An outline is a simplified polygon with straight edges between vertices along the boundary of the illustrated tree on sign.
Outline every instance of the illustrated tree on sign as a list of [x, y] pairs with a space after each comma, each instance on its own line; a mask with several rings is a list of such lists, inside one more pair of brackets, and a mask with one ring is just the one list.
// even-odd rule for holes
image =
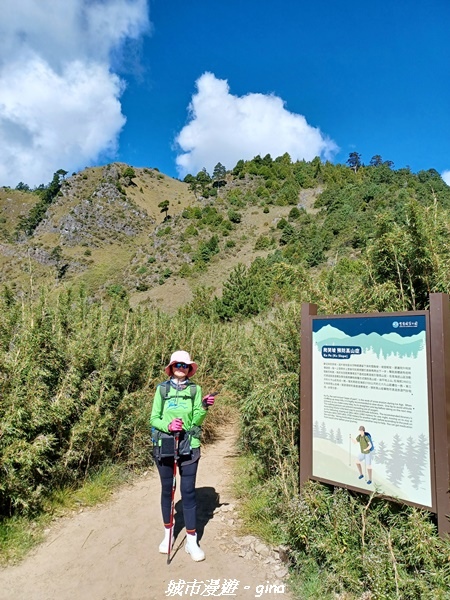
[[380, 441], [377, 447], [376, 460], [378, 464], [385, 464], [387, 461], [387, 449], [386, 445], [384, 441]]
[[388, 478], [391, 483], [397, 487], [402, 480], [403, 476], [403, 471], [405, 463], [405, 457], [403, 451], [403, 441], [397, 433], [393, 439], [393, 443], [392, 448], [389, 454], [389, 459], [387, 463], [387, 468]]
[[407, 440], [405, 452], [405, 462], [409, 475], [410, 479], [413, 479], [414, 471], [416, 470], [417, 460], [417, 450], [415, 442], [413, 437], [409, 436]]
[[158, 206], [161, 210], [160, 211], [161, 213], [165, 213], [164, 221], [165, 221], [169, 218], [168, 215], [169, 206], [169, 202], [168, 200], [164, 200], [158, 204]]
[[422, 433], [418, 438], [416, 450], [416, 460], [415, 467], [411, 474], [411, 479], [415, 488], [415, 489], [419, 489], [420, 485], [422, 482], [425, 469], [427, 461], [428, 453], [428, 443], [427, 438]]
[[317, 420], [314, 422], [313, 431], [313, 437], [320, 437], [320, 429], [318, 421]]

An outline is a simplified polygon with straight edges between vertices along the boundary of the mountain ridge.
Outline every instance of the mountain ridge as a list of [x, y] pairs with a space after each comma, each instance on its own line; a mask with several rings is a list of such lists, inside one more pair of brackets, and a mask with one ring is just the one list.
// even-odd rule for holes
[[[272, 236], [275, 242], [277, 221], [287, 216], [291, 206], [272, 207], [264, 214], [260, 206], [240, 206], [234, 215], [234, 223], [226, 217], [231, 205], [225, 200], [225, 191], [254, 187], [256, 183], [235, 181], [229, 176], [230, 187], [222, 186], [215, 197], [205, 198], [186, 183], [166, 176], [155, 169], [131, 167], [122, 163], [113, 163], [102, 167], [90, 167], [61, 180], [60, 191], [31, 235], [13, 239], [21, 219], [27, 215], [38, 198], [36, 193], [0, 188], [0, 207], [4, 226], [0, 233], [0, 261], [2, 268], [0, 283], [19, 289], [27, 289], [30, 279], [48, 286], [85, 282], [94, 294], [102, 293], [112, 286], [119, 286], [129, 293], [131, 304], [147, 302], [174, 310], [192, 298], [193, 290], [197, 285], [211, 286], [215, 293], [219, 292], [232, 267], [240, 262], [248, 266], [256, 256], [267, 255], [268, 250], [254, 250], [255, 242], [259, 236]], [[215, 267], [194, 270], [196, 249], [214, 236], [216, 227], [226, 227], [218, 245], [220, 251], [207, 262]], [[212, 227], [202, 225], [189, 228], [192, 224], [182, 211], [209, 210], [212, 215]], [[168, 201], [168, 214], [164, 217], [159, 205]], [[316, 193], [302, 190], [303, 199]], [[193, 273], [179, 272], [182, 266]], [[125, 176], [128, 170], [134, 177]]]
[[365, 307], [368, 295], [373, 310], [397, 307], [403, 309], [427, 306], [429, 292], [448, 288], [450, 188], [434, 168], [414, 174], [407, 168], [394, 170], [391, 161], [380, 161], [354, 167], [315, 160], [292, 162], [288, 153], [274, 159], [269, 155], [239, 162], [230, 171], [218, 163], [211, 178], [205, 169], [180, 181], [150, 168], [135, 168], [120, 162], [85, 169], [70, 176], [60, 168], [50, 184], [32, 191], [23, 183], [14, 190], [0, 187], [0, 283], [26, 294], [37, 283], [51, 287], [82, 283], [94, 299], [113, 294], [126, 295], [132, 305], [145, 303], [173, 311], [192, 299], [200, 287], [209, 299], [221, 293], [240, 263], [243, 267], [235, 292], [227, 292], [234, 311], [243, 311], [232, 295], [239, 291], [251, 299], [244, 310], [251, 313], [280, 300], [300, 297], [305, 292], [323, 299], [340, 291], [333, 301], [334, 311], [348, 305], [347, 289], [358, 296]]

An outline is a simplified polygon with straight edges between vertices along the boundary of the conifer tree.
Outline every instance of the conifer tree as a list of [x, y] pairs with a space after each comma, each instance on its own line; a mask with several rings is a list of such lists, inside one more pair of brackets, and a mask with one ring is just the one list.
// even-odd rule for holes
[[168, 218], [168, 216], [169, 204], [170, 204], [168, 200], [164, 200], [158, 204], [158, 206], [161, 210], [160, 211], [162, 214], [164, 211], [165, 215], [164, 220], [165, 222]]

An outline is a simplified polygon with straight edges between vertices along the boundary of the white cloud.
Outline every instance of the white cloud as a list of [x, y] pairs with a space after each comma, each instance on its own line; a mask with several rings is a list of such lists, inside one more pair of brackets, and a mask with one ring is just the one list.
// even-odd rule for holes
[[288, 152], [293, 160], [311, 160], [318, 155], [329, 160], [339, 149], [333, 141], [322, 134], [320, 130], [308, 124], [304, 116], [290, 112], [285, 108], [283, 100], [277, 96], [251, 93], [239, 98], [230, 94], [227, 80], [217, 79], [213, 73], [205, 73], [196, 81], [197, 93], [193, 95], [189, 108], [190, 120], [175, 139], [183, 153], [176, 158], [179, 173], [181, 177], [189, 173], [195, 174], [205, 166], [210, 173], [219, 161], [228, 168], [233, 168], [239, 159], [249, 160], [258, 154], [262, 156], [269, 154], [274, 158]]
[[445, 183], [450, 186], [450, 170], [446, 170], [442, 172], [441, 176]]
[[113, 71], [113, 58], [128, 40], [137, 40], [149, 29], [148, 0], [66, 0], [62, 3], [51, 0], [6, 0], [6, 6], [2, 6], [0, 28], [0, 185], [16, 185], [20, 180], [32, 186], [48, 182], [57, 169], [74, 170], [93, 162], [101, 155], [112, 155], [116, 147], [118, 136], [125, 122], [121, 109], [120, 98], [125, 85]]

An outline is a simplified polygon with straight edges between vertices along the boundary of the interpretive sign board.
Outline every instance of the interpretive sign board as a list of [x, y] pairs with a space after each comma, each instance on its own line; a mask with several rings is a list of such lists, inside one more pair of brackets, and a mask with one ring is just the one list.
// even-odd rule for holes
[[313, 320], [313, 344], [312, 351], [313, 373], [313, 477], [370, 490], [377, 489], [380, 493], [432, 508], [430, 429], [427, 377], [426, 316], [415, 314], [414, 318], [388, 316], [344, 318], [317, 318]]
[[[449, 436], [448, 386], [450, 369], [444, 350], [446, 340], [444, 318], [438, 308], [448, 309], [448, 296], [433, 293], [430, 310], [401, 313], [379, 313], [367, 315], [317, 315], [315, 305], [304, 305], [302, 315], [300, 483], [312, 479], [366, 493], [372, 492], [441, 514], [440, 531], [450, 532], [448, 516], [450, 512], [448, 492], [450, 467], [448, 446]], [[438, 313], [433, 320], [431, 308], [433, 304]], [[433, 403], [433, 393], [438, 390], [439, 398]], [[437, 369], [440, 362], [444, 372]]]

